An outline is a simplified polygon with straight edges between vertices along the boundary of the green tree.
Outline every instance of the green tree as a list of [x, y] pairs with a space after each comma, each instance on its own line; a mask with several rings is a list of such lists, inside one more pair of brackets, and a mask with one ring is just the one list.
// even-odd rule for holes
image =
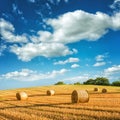
[[76, 83], [73, 84], [75, 85], [80, 85], [80, 82], [76, 82]]
[[95, 84], [95, 80], [93, 79], [89, 79], [82, 84]]
[[110, 85], [109, 80], [107, 78], [103, 77], [97, 77], [95, 80], [95, 85]]
[[64, 85], [66, 84], [62, 81], [58, 81], [60, 82], [55, 83], [55, 85]]
[[120, 80], [112, 82], [112, 85], [115, 86], [120, 86]]
[[109, 80], [107, 78], [103, 77], [98, 77], [94, 80], [95, 79], [89, 79], [82, 84], [89, 84], [92, 85], [90, 84], [95, 85], [110, 85]]

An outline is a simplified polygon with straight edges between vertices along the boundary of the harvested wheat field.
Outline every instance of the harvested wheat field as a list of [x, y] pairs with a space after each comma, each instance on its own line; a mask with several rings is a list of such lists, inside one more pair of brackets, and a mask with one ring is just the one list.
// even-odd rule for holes
[[[116, 87], [104, 86], [107, 90], [107, 93], [102, 93], [101, 91], [103, 87], [99, 86], [99, 87], [100, 91], [96, 93], [96, 92], [93, 91], [94, 87], [98, 87], [98, 86], [82, 85], [55, 85], [57, 86], [52, 86], [38, 87], [21, 89], [11, 90], [4, 90], [0, 91], [0, 120], [120, 120], [120, 88]], [[85, 103], [74, 103], [74, 105], [71, 101], [71, 94], [74, 89], [79, 90], [87, 90], [89, 94], [89, 102]], [[16, 99], [16, 93], [23, 91], [27, 93], [28, 95], [28, 99], [23, 101], [20, 101]], [[45, 92], [49, 89], [55, 90], [56, 95], [52, 96], [47, 96]]]

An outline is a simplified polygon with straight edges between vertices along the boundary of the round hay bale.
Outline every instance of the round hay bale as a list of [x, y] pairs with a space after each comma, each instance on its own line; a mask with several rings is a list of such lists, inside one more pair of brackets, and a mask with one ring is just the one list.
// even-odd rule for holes
[[27, 100], [28, 98], [28, 96], [26, 92], [20, 92], [16, 93], [16, 96], [17, 100]]
[[89, 95], [87, 91], [85, 90], [74, 90], [71, 95], [71, 99], [72, 103], [84, 103], [89, 101]]
[[99, 88], [94, 88], [94, 91], [99, 91]]
[[47, 95], [50, 96], [54, 95], [55, 93], [55, 91], [53, 90], [47, 90]]
[[102, 90], [102, 93], [106, 93], [107, 91], [106, 87], [105, 89], [104, 87]]

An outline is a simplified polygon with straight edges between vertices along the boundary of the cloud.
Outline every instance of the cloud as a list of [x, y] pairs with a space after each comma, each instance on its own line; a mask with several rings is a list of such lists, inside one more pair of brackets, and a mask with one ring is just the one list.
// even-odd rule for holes
[[70, 67], [73, 68], [78, 68], [80, 66], [78, 64], [74, 64]]
[[116, 65], [111, 67], [110, 67], [104, 70], [104, 74], [107, 75], [112, 75], [118, 73], [120, 74], [120, 65]]
[[70, 1], [68, 0], [64, 0], [66, 3]]
[[116, 9], [119, 11], [120, 11], [120, 0], [114, 0], [113, 4], [109, 6], [111, 7], [109, 8]]
[[0, 45], [0, 56], [4, 55], [3, 54], [3, 51], [8, 47], [5, 45]]
[[53, 43], [51, 42], [53, 38], [52, 33], [51, 33], [48, 31], [38, 31], [37, 34], [37, 36], [32, 36], [29, 38], [33, 41], [31, 42], [38, 43], [42, 42], [47, 43]]
[[35, 0], [28, 0], [28, 2], [35, 3], [37, 1]]
[[43, 80], [57, 77], [58, 76], [63, 75], [70, 70], [65, 69], [62, 69], [58, 71], [54, 70], [51, 72], [50, 72], [43, 74], [39, 73], [36, 71], [35, 71], [28, 69], [23, 69], [20, 71], [16, 71], [8, 73], [1, 75], [0, 76], [0, 80], [4, 80], [2, 79], [7, 80], [13, 80], [26, 81], [30, 81]]
[[63, 1], [66, 3], [70, 0], [46, 0], [52, 4], [57, 5], [59, 5], [60, 2]]
[[55, 4], [54, 0], [46, 0], [52, 4]]
[[52, 9], [49, 3], [46, 3], [47, 9], [51, 11]]
[[49, 2], [54, 5], [60, 5], [58, 4], [62, 1], [60, 0], [46, 0]]
[[[39, 33], [40, 37], [32, 36], [30, 36], [30, 38], [32, 42], [33, 43], [29, 43], [27, 38], [24, 34], [20, 36], [18, 35], [14, 35], [15, 28], [14, 28], [12, 24], [8, 22], [3, 19], [0, 19], [1, 31], [2, 39], [8, 41], [6, 42], [17, 43], [26, 43], [21, 46], [15, 45], [15, 44], [10, 47], [10, 51], [16, 54], [20, 60], [25, 61], [29, 61], [33, 58], [38, 56], [51, 57], [65, 56], [71, 54], [75, 53], [78, 51], [75, 49], [71, 50], [70, 51], [68, 47], [63, 44], [59, 43], [55, 43], [53, 42], [51, 43], [47, 42], [43, 42], [49, 39], [47, 38], [51, 38], [50, 37], [51, 34], [48, 32], [40, 32], [39, 30], [38, 35]], [[40, 42], [43, 41], [42, 43]]]
[[13, 12], [17, 13], [16, 12], [16, 11], [18, 8], [16, 4], [12, 4]]
[[105, 56], [103, 55], [97, 55], [96, 57], [96, 61], [104, 61]]
[[97, 40], [107, 33], [109, 29], [115, 30], [119, 30], [120, 28], [120, 13], [116, 13], [115, 15], [111, 16], [108, 15], [100, 12], [96, 12], [96, 14], [93, 14], [85, 12], [81, 10], [76, 10], [78, 11], [70, 12], [66, 13], [62, 15], [55, 19], [49, 19], [46, 23], [52, 27], [54, 31], [52, 35], [52, 39], [51, 42], [60, 42], [66, 44], [76, 42], [82, 40], [95, 41]]
[[[114, 30], [120, 30], [120, 13], [118, 12], [111, 16], [108, 15], [100, 12], [96, 12], [96, 14], [87, 13], [87, 12], [81, 10], [77, 10], [73, 12], [69, 12], [62, 15], [57, 18], [45, 20], [44, 23], [53, 30], [53, 32], [47, 31], [48, 30], [44, 31], [39, 30], [36, 35], [28, 35], [24, 33], [25, 34], [19, 35], [15, 35], [15, 29], [12, 24], [8, 22], [3, 19], [0, 19], [1, 29], [1, 33], [2, 39], [6, 41], [6, 42], [17, 43], [24, 43], [24, 45], [20, 46], [14, 45], [10, 47], [10, 51], [16, 54], [20, 60], [26, 61], [30, 61], [33, 58], [39, 56], [50, 57], [65, 56], [70, 54], [77, 53], [77, 50], [75, 49], [70, 50], [68, 46], [69, 43], [72, 43], [77, 42], [82, 40], [95, 41], [97, 40], [107, 33], [109, 29]], [[29, 37], [29, 42], [28, 40]]]
[[25, 34], [20, 35], [16, 35], [14, 34], [15, 30], [15, 29], [11, 23], [3, 19], [0, 19], [0, 31], [1, 29], [0, 33], [2, 37], [2, 39], [6, 41], [6, 42], [17, 43], [26, 43], [28, 40]]
[[98, 55], [95, 57], [96, 63], [92, 66], [97, 67], [101, 66], [106, 65], [106, 62], [104, 62], [105, 58], [109, 57], [108, 56], [108, 53], [103, 54], [105, 55]]
[[96, 67], [103, 66], [107, 63], [105, 62], [96, 62], [93, 66]]
[[57, 0], [58, 4], [61, 0]]
[[[33, 36], [36, 37], [36, 42], [38, 39], [39, 43], [40, 41], [45, 42], [57, 42], [65, 44], [76, 42], [82, 40], [95, 41], [102, 37], [103, 35], [107, 33], [109, 29], [115, 30], [119, 30], [120, 28], [120, 13], [117, 13], [112, 16], [110, 16], [106, 14], [100, 12], [96, 12], [96, 14], [93, 14], [85, 12], [81, 10], [76, 10], [78, 11], [70, 12], [66, 13], [62, 15], [55, 19], [48, 19], [46, 22], [47, 25], [51, 26], [52, 29], [53, 27], [53, 33], [52, 33], [48, 31], [38, 31], [38, 36]], [[93, 25], [94, 23], [94, 27]]]
[[54, 70], [51, 74], [50, 72], [50, 76], [54, 77], [58, 75], [62, 75], [69, 71], [70, 70], [64, 69], [62, 69], [59, 71]]
[[90, 78], [91, 77], [87, 74], [82, 74], [84, 75], [73, 76], [75, 77], [69, 77], [62, 80], [62, 81], [66, 81], [70, 83], [71, 81], [71, 83], [75, 82], [79, 82], [82, 83]]
[[79, 58], [72, 58], [72, 57], [64, 61], [59, 61], [54, 63], [54, 65], [61, 64], [59, 65], [63, 65], [69, 63], [79, 62], [80, 61]]
[[120, 21], [119, 23], [120, 19], [120, 12], [117, 13], [113, 16], [111, 17], [112, 21], [112, 22], [111, 26], [113, 30], [120, 30]]
[[13, 2], [12, 7], [12, 11], [15, 15], [19, 16], [17, 15], [23, 15], [23, 12], [20, 10], [19, 9], [17, 5], [18, 4], [14, 4]]
[[15, 53], [18, 57], [20, 60], [25, 61], [29, 61], [35, 57], [39, 56], [43, 56], [48, 58], [50, 57], [54, 57], [65, 56], [71, 54], [75, 53], [73, 52], [75, 51], [70, 51], [68, 47], [63, 45], [64, 44], [58, 43], [48, 43], [50, 44], [46, 43], [41, 43], [37, 44], [29, 43], [21, 47], [17, 46], [18, 45], [11, 46], [11, 52]]
[[59, 5], [60, 2], [63, 1], [66, 3], [70, 0], [46, 0], [49, 2], [54, 5]]

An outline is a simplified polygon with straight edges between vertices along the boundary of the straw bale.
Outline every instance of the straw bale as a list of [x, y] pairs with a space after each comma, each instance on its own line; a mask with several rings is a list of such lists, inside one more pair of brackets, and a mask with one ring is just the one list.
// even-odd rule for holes
[[74, 90], [71, 95], [71, 96], [72, 103], [84, 103], [89, 101], [89, 95], [87, 91], [88, 90]]
[[27, 100], [28, 98], [28, 96], [26, 92], [20, 92], [16, 93], [16, 96], [17, 100]]
[[53, 90], [47, 90], [47, 95], [50, 96], [54, 95], [55, 93], [55, 91]]

